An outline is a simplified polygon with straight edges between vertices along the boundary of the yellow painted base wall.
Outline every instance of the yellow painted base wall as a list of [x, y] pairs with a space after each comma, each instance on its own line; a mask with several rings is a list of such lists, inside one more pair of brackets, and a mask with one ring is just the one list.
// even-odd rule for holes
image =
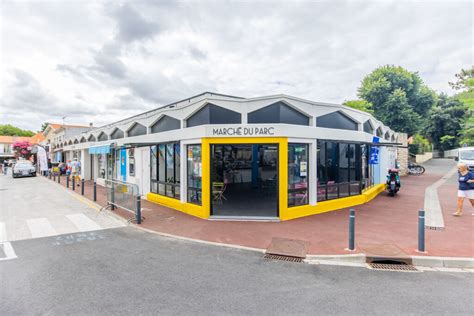
[[[286, 208], [280, 211], [280, 220], [289, 220], [298, 218], [337, 210], [363, 204], [368, 202], [377, 196], [381, 192], [385, 190], [385, 184], [379, 184], [365, 191], [360, 195], [331, 200], [317, 203], [317, 205], [309, 205]], [[185, 213], [205, 219], [209, 218], [209, 210], [204, 210], [202, 206], [189, 203], [182, 203], [178, 200], [153, 193], [148, 193], [147, 200]]]
[[385, 184], [379, 184], [365, 191], [360, 195], [336, 199], [327, 201], [319, 202], [315, 205], [307, 205], [288, 208], [285, 209], [284, 212], [280, 212], [280, 220], [288, 220], [318, 214], [350, 207], [363, 204], [368, 202], [377, 196], [381, 192], [385, 190]]

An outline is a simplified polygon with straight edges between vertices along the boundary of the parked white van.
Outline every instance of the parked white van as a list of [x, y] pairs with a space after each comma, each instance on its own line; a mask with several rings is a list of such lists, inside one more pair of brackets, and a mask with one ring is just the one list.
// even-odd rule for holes
[[474, 171], [474, 147], [463, 147], [458, 149], [458, 153], [456, 158], [455, 156], [455, 160], [466, 164], [468, 167], [470, 171]]

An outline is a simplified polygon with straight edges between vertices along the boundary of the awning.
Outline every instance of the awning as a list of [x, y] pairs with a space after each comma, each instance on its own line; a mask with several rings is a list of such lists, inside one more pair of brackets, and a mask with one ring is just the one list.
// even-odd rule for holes
[[103, 145], [105, 146], [101, 146], [91, 147], [89, 149], [89, 154], [109, 154], [110, 152], [111, 146], [109, 145]]

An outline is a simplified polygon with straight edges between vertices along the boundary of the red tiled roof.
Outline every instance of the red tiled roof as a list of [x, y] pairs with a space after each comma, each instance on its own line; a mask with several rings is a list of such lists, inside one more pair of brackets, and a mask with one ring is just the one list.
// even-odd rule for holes
[[26, 137], [8, 136], [0, 136], [0, 143], [7, 143], [11, 144], [17, 141], [27, 141], [31, 142], [31, 137]]

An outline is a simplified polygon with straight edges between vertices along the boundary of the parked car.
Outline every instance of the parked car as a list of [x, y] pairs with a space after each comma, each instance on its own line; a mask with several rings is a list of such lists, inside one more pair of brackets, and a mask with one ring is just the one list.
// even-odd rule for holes
[[15, 178], [25, 176], [31, 176], [35, 177], [36, 175], [36, 169], [33, 164], [30, 161], [24, 160], [20, 161], [19, 161], [13, 166], [12, 171], [12, 177]]

